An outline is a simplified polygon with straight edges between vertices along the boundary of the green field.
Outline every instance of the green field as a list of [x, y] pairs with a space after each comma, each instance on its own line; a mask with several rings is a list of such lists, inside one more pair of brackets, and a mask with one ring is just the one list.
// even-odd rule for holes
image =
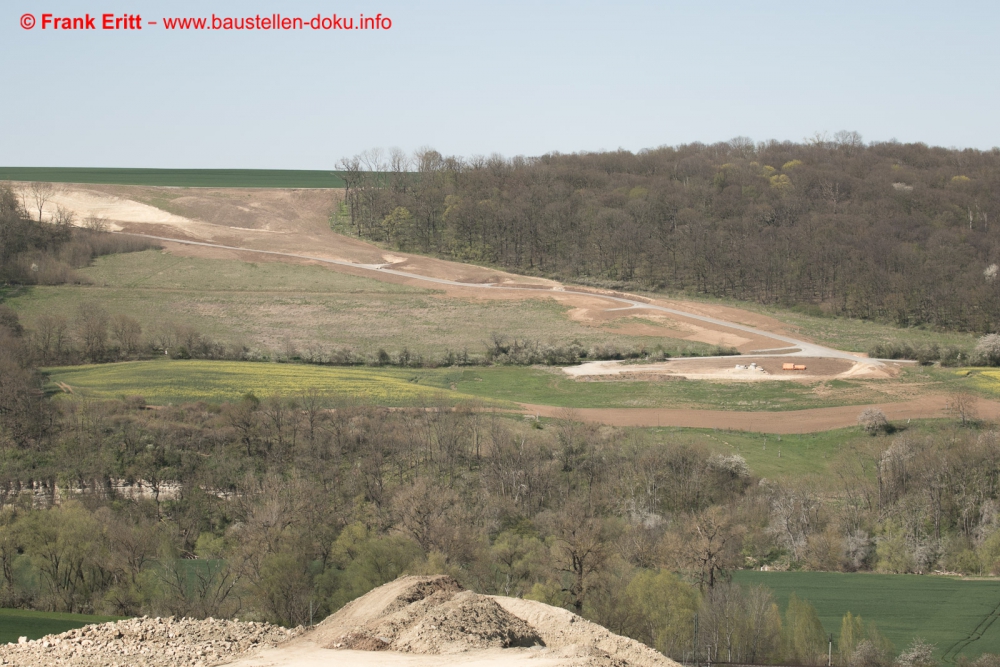
[[7, 302], [30, 330], [39, 315], [61, 313], [74, 319], [81, 304], [99, 304], [110, 313], [120, 313], [137, 318], [148, 338], [162, 328], [177, 324], [189, 326], [219, 342], [242, 344], [267, 356], [284, 353], [289, 346], [301, 352], [349, 346], [363, 353], [374, 353], [381, 347], [392, 353], [404, 349], [438, 358], [447, 350], [483, 355], [493, 331], [503, 332], [509, 337], [563, 345], [575, 340], [586, 346], [607, 343], [636, 347], [661, 345], [675, 355], [681, 352], [707, 354], [712, 348], [707, 344], [660, 337], [625, 336], [570, 320], [566, 315], [567, 308], [551, 299], [493, 300], [445, 298], [439, 291], [401, 285], [334, 271], [327, 268], [265, 261], [259, 263], [178, 257], [157, 250], [101, 257], [77, 273], [92, 284], [30, 287], [8, 295]]
[[974, 656], [985, 652], [1000, 653], [1000, 622], [994, 622], [1000, 615], [1000, 580], [963, 580], [951, 577], [908, 575], [887, 575], [856, 573], [735, 571], [733, 581], [744, 584], [762, 584], [772, 589], [780, 606], [784, 609], [791, 592], [815, 605], [825, 630], [838, 636], [842, 617], [849, 611], [867, 621], [874, 621], [882, 633], [902, 652], [916, 635], [936, 645], [938, 654], [950, 662], [959, 655]]
[[49, 612], [29, 611], [18, 609], [0, 609], [0, 644], [11, 643], [17, 643], [19, 637], [25, 636], [29, 639], [37, 639], [50, 634], [58, 634], [90, 624], [103, 623], [118, 620], [122, 617]]
[[558, 368], [490, 367], [471, 369], [444, 369], [423, 371], [421, 382], [451, 387], [462, 393], [506, 400], [571, 408], [625, 408], [680, 407], [742, 411], [779, 411], [847, 405], [859, 405], [891, 399], [878, 388], [900, 380], [870, 381], [838, 381], [808, 385], [791, 382], [730, 383], [693, 380], [656, 381], [636, 380], [580, 381], [567, 376]]
[[[670, 427], [644, 429], [653, 439], [674, 444], [687, 444], [707, 447], [713, 451], [725, 454], [735, 453], [743, 456], [754, 476], [772, 479], [790, 478], [799, 479], [812, 476], [819, 482], [830, 481], [828, 475], [831, 464], [838, 460], [842, 452], [855, 444], [866, 444], [872, 439], [855, 428], [846, 428], [814, 433], [777, 435], [751, 432]], [[933, 430], [934, 422], [923, 425], [928, 430]], [[919, 425], [913, 424], [910, 428], [917, 430]]]
[[143, 396], [149, 404], [164, 405], [202, 401], [212, 403], [235, 401], [249, 392], [261, 398], [275, 394], [290, 396], [313, 389], [319, 390], [332, 405], [354, 402], [392, 407], [454, 404], [468, 398], [433, 386], [425, 386], [412, 381], [416, 372], [403, 369], [354, 368], [265, 363], [189, 360], [185, 361], [157, 360], [46, 369], [50, 391], [58, 392], [58, 382], [72, 387], [73, 395], [81, 398], [114, 399], [135, 395]]
[[321, 170], [201, 169], [162, 169], [15, 167], [0, 167], [0, 180], [123, 185], [230, 188], [344, 188], [344, 181], [336, 172]]
[[[787, 382], [732, 384], [703, 381], [648, 382], [644, 381], [596, 382], [577, 381], [563, 374], [561, 369], [511, 366], [500, 367], [417, 369], [361, 367], [339, 367], [277, 363], [158, 359], [145, 361], [46, 369], [50, 390], [57, 391], [57, 382], [69, 385], [77, 397], [111, 399], [140, 394], [151, 404], [174, 404], [193, 401], [220, 402], [236, 400], [250, 390], [258, 396], [274, 394], [290, 395], [315, 387], [328, 394], [334, 402], [346, 400], [389, 406], [402, 406], [484, 400], [505, 404], [518, 402], [577, 408], [678, 407], [775, 411], [849, 404], [860, 395], [871, 400], [885, 400], [884, 396], [871, 389], [852, 387], [841, 396], [816, 393], [814, 387]], [[782, 464], [793, 464], [811, 456], [808, 448], [798, 454], [786, 450]], [[752, 455], [757, 444], [734, 439]]]

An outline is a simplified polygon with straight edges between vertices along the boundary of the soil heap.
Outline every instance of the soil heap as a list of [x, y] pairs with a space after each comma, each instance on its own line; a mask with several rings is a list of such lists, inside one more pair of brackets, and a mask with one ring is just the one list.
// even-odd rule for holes
[[57, 635], [49, 635], [40, 639], [13, 644], [0, 645], [0, 665], [43, 667], [71, 666], [78, 667], [159, 667], [192, 666], [204, 667], [225, 663], [260, 649], [272, 647], [299, 634], [300, 629], [291, 630], [265, 623], [231, 621], [211, 619], [205, 620], [143, 617], [83, 627]]
[[[456, 580], [447, 576], [408, 576], [385, 585], [353, 601], [301, 638], [329, 649], [363, 651], [392, 651], [414, 654], [456, 654], [485, 649], [508, 649], [511, 657], [528, 652], [534, 657], [559, 660], [561, 664], [595, 667], [676, 667], [676, 663], [637, 641], [619, 636], [566, 610], [533, 601], [496, 596], [486, 596], [463, 590]], [[349, 659], [337, 664], [352, 664]]]

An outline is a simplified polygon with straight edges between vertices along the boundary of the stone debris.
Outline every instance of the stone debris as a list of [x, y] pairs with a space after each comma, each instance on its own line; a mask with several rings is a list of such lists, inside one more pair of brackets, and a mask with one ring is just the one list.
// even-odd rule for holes
[[489, 597], [462, 590], [456, 581], [449, 577], [439, 577], [428, 580], [416, 580], [413, 586], [403, 591], [390, 603], [369, 617], [344, 624], [327, 648], [375, 651], [388, 650], [411, 653], [432, 654], [460, 653], [476, 649], [542, 646], [542, 641], [530, 625], [509, 613]]
[[206, 619], [142, 617], [89, 626], [30, 641], [22, 637], [18, 644], [0, 645], [0, 665], [46, 667], [207, 667], [228, 662], [252, 652], [277, 645], [300, 634], [303, 628], [287, 629], [267, 623]]

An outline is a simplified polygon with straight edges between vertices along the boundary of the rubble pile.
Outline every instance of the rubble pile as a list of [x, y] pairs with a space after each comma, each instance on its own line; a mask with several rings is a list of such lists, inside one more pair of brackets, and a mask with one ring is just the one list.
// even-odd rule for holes
[[142, 617], [89, 626], [35, 640], [20, 639], [18, 644], [0, 645], [0, 665], [30, 665], [34, 667], [59, 667], [71, 665], [75, 667], [206, 667], [231, 661], [246, 654], [284, 642], [300, 633], [302, 628], [288, 629], [266, 623], [233, 621], [213, 619], [198, 620], [185, 618], [154, 618]]

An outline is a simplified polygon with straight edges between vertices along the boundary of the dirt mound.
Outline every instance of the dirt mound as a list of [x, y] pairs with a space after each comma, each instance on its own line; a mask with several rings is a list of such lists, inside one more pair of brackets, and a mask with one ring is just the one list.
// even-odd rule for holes
[[[317, 626], [302, 640], [342, 652], [342, 664], [368, 664], [360, 652], [387, 651], [379, 661], [389, 665], [392, 652], [416, 655], [456, 655], [473, 651], [475, 655], [513, 664], [522, 659], [547, 660], [546, 664], [591, 667], [669, 667], [677, 664], [636, 641], [619, 636], [568, 611], [536, 602], [510, 598], [480, 595], [465, 590], [449, 576], [416, 577], [411, 576], [398, 579], [357, 599]], [[449, 659], [440, 664], [455, 664]], [[501, 657], [494, 652], [503, 648]]]
[[618, 635], [567, 610], [531, 600], [497, 596], [494, 600], [508, 612], [530, 624], [553, 654], [570, 658], [583, 658], [582, 663], [592, 667], [616, 666], [654, 667], [678, 664], [638, 641]]
[[408, 577], [388, 585], [395, 596], [389, 599], [380, 588], [358, 599], [319, 626], [315, 640], [321, 641], [332, 636], [326, 648], [361, 650], [386, 650], [426, 654], [458, 653], [474, 649], [526, 647], [543, 644], [536, 632], [523, 620], [509, 613], [493, 599], [463, 590], [453, 578], [442, 577]]
[[148, 667], [172, 667], [176, 665], [208, 666], [224, 663], [261, 649], [275, 646], [299, 634], [300, 629], [290, 630], [264, 623], [231, 621], [210, 619], [205, 620], [143, 617], [90, 626], [35, 640], [0, 646], [0, 664], [29, 665], [40, 667], [74, 666], [85, 667], [111, 666]]

